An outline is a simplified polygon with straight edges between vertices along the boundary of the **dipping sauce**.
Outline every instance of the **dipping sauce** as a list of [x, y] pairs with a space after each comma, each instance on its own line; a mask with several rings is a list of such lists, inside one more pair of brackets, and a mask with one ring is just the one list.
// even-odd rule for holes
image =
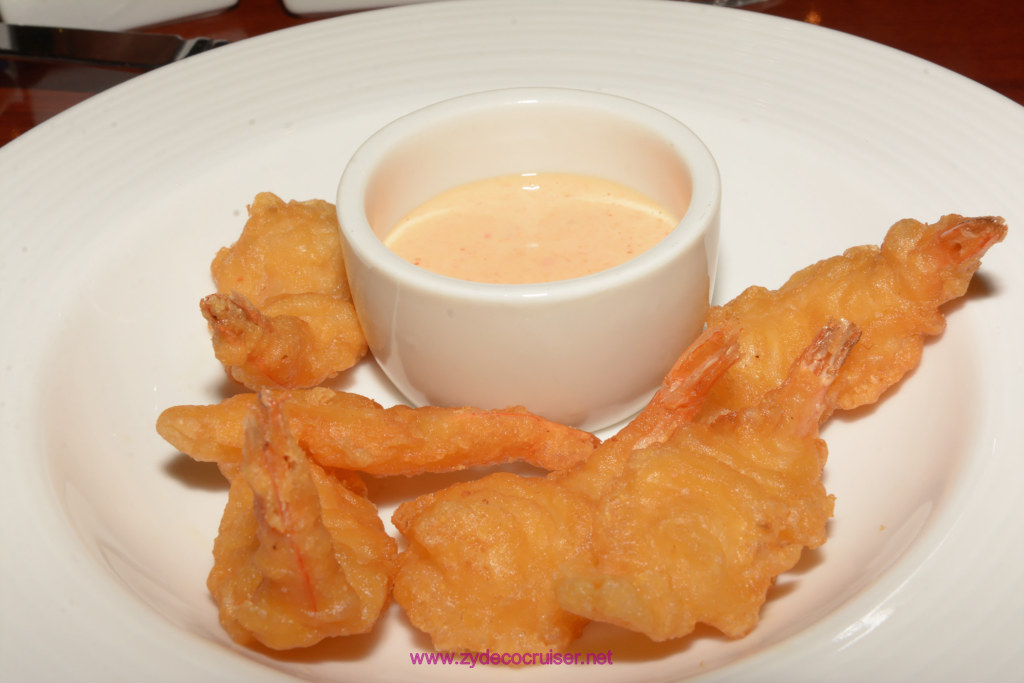
[[391, 250], [413, 264], [450, 277], [486, 283], [520, 284], [555, 281], [588, 275], [619, 265], [653, 247], [676, 226], [680, 218], [643, 194], [621, 184], [593, 176], [559, 173], [537, 173], [489, 178], [462, 185], [437, 195], [403, 217], [383, 241]]

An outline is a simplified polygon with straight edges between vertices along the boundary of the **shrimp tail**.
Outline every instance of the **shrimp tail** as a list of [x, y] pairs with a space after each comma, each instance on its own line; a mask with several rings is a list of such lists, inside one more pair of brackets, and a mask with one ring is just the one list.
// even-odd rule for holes
[[396, 543], [385, 531], [375, 506], [362, 495], [366, 490], [352, 474], [330, 472], [313, 463], [291, 433], [284, 403], [287, 395], [262, 391], [246, 418], [242, 463], [233, 469], [229, 499], [214, 547], [214, 566], [206, 582], [219, 607], [221, 623], [237, 643], [257, 642], [276, 650], [310, 646], [326, 638], [370, 631], [386, 606], [395, 571]]
[[838, 377], [849, 354], [861, 337], [860, 329], [853, 323], [843, 318], [827, 323], [795, 361], [786, 379], [779, 388], [769, 393], [757, 408], [765, 417], [770, 416], [778, 432], [786, 432], [801, 438], [813, 437], [817, 435], [820, 422], [834, 410], [835, 396], [828, 391]]
[[200, 302], [200, 310], [207, 321], [213, 334], [215, 351], [218, 358], [226, 367], [242, 365], [252, 352], [261, 334], [269, 330], [270, 324], [268, 319], [250, 302], [242, 295], [236, 293], [230, 295], [212, 294], [203, 298]]
[[966, 218], [952, 217], [955, 224], [940, 231], [937, 237], [940, 252], [946, 254], [951, 264], [970, 267], [971, 271], [977, 269], [981, 259], [992, 246], [1006, 238], [1008, 228], [1004, 219], [996, 216], [986, 216], [982, 217]]
[[[248, 457], [243, 458], [242, 473], [254, 492], [258, 517], [271, 531], [282, 534], [289, 534], [301, 528], [313, 526], [320, 513], [316, 488], [311, 477], [305, 475], [303, 465], [308, 465], [292, 436], [279, 398], [267, 391], [259, 393], [257, 402], [245, 422], [245, 452]], [[297, 505], [300, 500], [310, 504]]]
[[665, 441], [679, 425], [691, 422], [699, 412], [709, 391], [716, 381], [739, 359], [738, 328], [730, 324], [719, 327], [706, 328], [676, 362], [664, 379], [662, 385], [644, 410], [614, 438], [621, 443], [631, 442], [633, 448], [641, 448]]
[[313, 338], [307, 323], [295, 316], [273, 316], [265, 314], [241, 294], [234, 293], [230, 295], [212, 294], [201, 300], [200, 308], [211, 329], [215, 355], [233, 379], [253, 390], [303, 387], [302, 379], [308, 373], [312, 355]]
[[[308, 633], [310, 644], [323, 637], [315, 626], [322, 611], [333, 611], [341, 614], [358, 611], [357, 595], [343, 578], [344, 574], [335, 553], [335, 543], [324, 523], [319, 494], [309, 462], [291, 435], [280, 400], [269, 392], [261, 392], [246, 425], [246, 441], [241, 473], [253, 492], [254, 512], [257, 523], [259, 544], [252, 559], [263, 578], [251, 601], [248, 617], [261, 641], [270, 647], [292, 646], [291, 640], [278, 640], [279, 633], [261, 623], [268, 613], [275, 614], [278, 621], [291, 621], [292, 625], [285, 637], [289, 639], [304, 631]], [[335, 594], [329, 597], [328, 585]]]
[[841, 319], [831, 322], [823, 328], [798, 360], [798, 365], [804, 367], [826, 388], [834, 382], [847, 356], [860, 337], [860, 330], [854, 323]]
[[1005, 239], [1008, 231], [1007, 225], [1001, 217], [988, 216], [986, 217], [966, 218], [953, 221], [953, 225], [941, 231], [937, 236], [938, 252], [944, 259], [943, 270], [959, 274], [960, 277], [946, 278], [943, 283], [941, 300], [948, 301], [964, 295], [971, 278], [980, 266], [982, 258], [992, 246]]
[[925, 224], [909, 219], [895, 223], [883, 242], [880, 250], [887, 261], [893, 265], [893, 271], [905, 292], [913, 299], [938, 306], [964, 295], [974, 274], [980, 266], [982, 258], [992, 246], [1005, 239], [1009, 229], [1003, 218], [994, 216], [966, 217], [950, 213], [932, 224]]
[[665, 378], [661, 388], [652, 401], [680, 414], [696, 413], [700, 403], [712, 384], [739, 358], [739, 350], [737, 342], [739, 331], [728, 328], [706, 329], [691, 346], [689, 350], [675, 364]]

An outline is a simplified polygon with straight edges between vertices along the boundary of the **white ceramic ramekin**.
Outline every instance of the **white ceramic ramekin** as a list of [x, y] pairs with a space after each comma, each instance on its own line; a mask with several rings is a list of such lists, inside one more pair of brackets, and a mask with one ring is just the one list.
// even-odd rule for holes
[[[476, 93], [437, 103], [398, 119], [369, 138], [350, 159], [339, 184], [337, 202], [354, 302], [373, 354], [386, 375], [413, 404], [493, 408], [521, 405], [542, 416], [594, 431], [627, 418], [644, 405], [668, 369], [702, 327], [714, 279], [719, 227], [720, 183], [717, 167], [705, 145], [683, 124], [660, 111], [631, 100], [600, 93], [558, 88], [525, 88]], [[677, 227], [656, 247], [619, 266], [580, 278], [540, 284], [501, 285], [476, 283], [442, 276], [411, 265], [385, 247], [381, 240], [407, 212], [445, 189], [477, 179], [524, 172], [567, 172], [600, 176], [633, 187], [677, 212], [690, 201]]]

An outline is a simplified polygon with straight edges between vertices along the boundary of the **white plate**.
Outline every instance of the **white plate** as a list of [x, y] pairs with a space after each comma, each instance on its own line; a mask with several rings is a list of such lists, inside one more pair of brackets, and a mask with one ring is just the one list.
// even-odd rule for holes
[[[224, 387], [196, 302], [212, 288], [207, 266], [215, 250], [238, 236], [247, 202], [262, 189], [290, 198], [331, 197], [346, 158], [368, 134], [400, 113], [455, 94], [505, 86], [554, 85], [604, 90], [642, 100], [682, 119], [704, 138], [720, 162], [725, 190], [719, 300], [729, 299], [750, 283], [778, 285], [791, 271], [854, 244], [878, 242], [891, 222], [906, 215], [931, 221], [944, 213], [1003, 214], [1012, 234], [989, 254], [966, 305], [951, 306], [949, 330], [926, 350], [923, 366], [876, 409], [830, 422], [825, 434], [832, 448], [825, 483], [839, 498], [828, 544], [782, 580], [754, 633], [734, 643], [706, 636], [658, 646], [595, 627], [575, 650], [612, 650], [614, 663], [586, 671], [593, 680], [665, 680], [702, 675], [708, 680], [1009, 680], [1024, 671], [1022, 564], [1024, 441], [1021, 399], [1024, 195], [1024, 109], [972, 82], [907, 55], [827, 30], [752, 13], [681, 3], [503, 0], [429, 4], [329, 20], [238, 43], [164, 68], [92, 98], [0, 149], [0, 312], [0, 443], [3, 450], [0, 668], [6, 680], [180, 680], [309, 678], [346, 680], [563, 678], [560, 666], [521, 671], [411, 665], [410, 653], [428, 649], [394, 608], [374, 634], [275, 659], [234, 647], [220, 629], [204, 583], [225, 491], [216, 474], [176, 454], [153, 433], [154, 418], [170, 404], [216, 401]], [[397, 398], [368, 363], [341, 384], [391, 403]], [[387, 508], [396, 498], [376, 487]]]

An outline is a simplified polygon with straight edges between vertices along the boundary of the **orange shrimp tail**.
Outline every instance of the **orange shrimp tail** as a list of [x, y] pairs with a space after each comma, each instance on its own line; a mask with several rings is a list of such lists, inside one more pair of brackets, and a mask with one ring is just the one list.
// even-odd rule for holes
[[832, 321], [822, 329], [798, 360], [798, 365], [804, 367], [817, 377], [822, 384], [830, 385], [835, 381], [847, 356], [859, 339], [861, 334], [859, 328], [852, 322], [841, 319], [836, 321]]
[[678, 410], [690, 407], [706, 394], [710, 387], [739, 357], [738, 337], [739, 330], [726, 327], [713, 329], [706, 329], [691, 345], [688, 351], [675, 364], [665, 378], [661, 388], [652, 401], [671, 409]]
[[1004, 219], [995, 216], [965, 217], [950, 213], [929, 226], [909, 219], [895, 223], [882, 244], [882, 253], [893, 263], [904, 291], [913, 299], [939, 305], [964, 295], [974, 274], [981, 265], [981, 259], [992, 246], [1005, 239], [1009, 229]]
[[324, 378], [315, 372], [316, 356], [314, 347], [315, 341], [308, 324], [298, 317], [289, 315], [267, 315], [241, 294], [234, 293], [230, 295], [215, 294], [205, 297], [201, 302], [201, 309], [210, 324], [215, 355], [233, 379], [255, 392], [261, 389], [299, 388], [316, 384]]
[[665, 441], [678, 426], [692, 421], [699, 412], [709, 391], [716, 381], [739, 359], [740, 352], [738, 343], [739, 329], [731, 325], [708, 328], [694, 341], [677, 361], [665, 378], [661, 387], [644, 410], [614, 438], [620, 442], [632, 440], [634, 449]]
[[210, 325], [217, 357], [226, 366], [240, 365], [244, 363], [255, 345], [260, 332], [268, 328], [269, 324], [265, 316], [243, 296], [239, 294], [226, 295], [220, 294], [213, 294], [203, 298], [200, 302], [201, 312]]
[[776, 429], [802, 438], [816, 436], [821, 420], [834, 410], [835, 397], [829, 394], [829, 390], [838, 377], [849, 354], [860, 338], [861, 333], [856, 324], [844, 319], [829, 321], [804, 350], [794, 363], [787, 378], [779, 388], [769, 393], [756, 409], [764, 416], [772, 416]]
[[965, 218], [957, 215], [948, 215], [935, 224], [938, 229], [932, 254], [939, 262], [939, 272], [950, 273], [941, 282], [941, 301], [949, 301], [965, 294], [971, 278], [981, 265], [981, 259], [991, 247], [1004, 239], [1008, 231], [1007, 225], [1002, 217], [987, 216], [983, 217]]
[[1003, 218], [994, 216], [956, 219], [954, 225], [941, 231], [938, 236], [940, 252], [946, 255], [951, 264], [961, 264], [974, 266], [971, 270], [976, 269], [981, 259], [991, 247], [1006, 238], [1008, 227]]
[[243, 473], [256, 494], [256, 502], [264, 521], [277, 533], [286, 534], [293, 531], [294, 521], [291, 508], [285, 501], [296, 496], [296, 480], [304, 485], [306, 497], [315, 501], [316, 491], [310, 479], [296, 476], [296, 472], [306, 463], [297, 463], [293, 457], [299, 451], [278, 398], [268, 391], [260, 391], [258, 398], [245, 422], [245, 448], [250, 457], [243, 461]]

